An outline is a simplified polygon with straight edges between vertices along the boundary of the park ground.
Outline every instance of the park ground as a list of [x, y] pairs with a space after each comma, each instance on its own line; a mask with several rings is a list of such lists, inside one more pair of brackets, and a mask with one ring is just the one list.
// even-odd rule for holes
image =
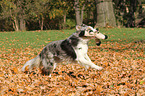
[[94, 96], [98, 95], [107, 96], [105, 95], [112, 96], [120, 96], [118, 95], [127, 96], [131, 96], [135, 95], [137, 96], [141, 96], [145, 95], [145, 47], [144, 49], [145, 43], [145, 29], [141, 28], [101, 28], [99, 31], [109, 36], [109, 39], [105, 40], [101, 40], [102, 42], [101, 46], [96, 46], [94, 40], [89, 41], [89, 47], [88, 54], [92, 61], [96, 64], [103, 67], [103, 70], [100, 71], [90, 68], [86, 70], [81, 66], [77, 64], [66, 64], [64, 63], [58, 64], [51, 77], [46, 76], [41, 74], [41, 71], [38, 69], [34, 69], [34, 71], [26, 73], [21, 72], [21, 69], [25, 62], [37, 56], [46, 44], [52, 41], [64, 39], [71, 35], [76, 30], [53, 30], [39, 31], [13, 32], [1, 32], [0, 35], [0, 96], [7, 95], [32, 95], [65, 96]]

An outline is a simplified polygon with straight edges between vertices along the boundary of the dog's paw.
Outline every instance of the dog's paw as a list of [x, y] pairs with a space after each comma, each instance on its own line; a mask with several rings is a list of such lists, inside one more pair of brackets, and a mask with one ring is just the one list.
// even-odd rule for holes
[[99, 66], [95, 69], [100, 70], [104, 69], [102, 68], [104, 67], [99, 67]]

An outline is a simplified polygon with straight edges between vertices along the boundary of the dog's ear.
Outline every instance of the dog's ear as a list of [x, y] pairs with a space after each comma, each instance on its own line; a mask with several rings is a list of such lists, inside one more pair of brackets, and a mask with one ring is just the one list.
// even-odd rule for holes
[[85, 35], [85, 31], [81, 31], [79, 34], [79, 37], [81, 37]]
[[96, 45], [99, 46], [100, 46], [101, 42], [100, 39], [96, 38], [95, 37]]
[[88, 26], [84, 24], [80, 24], [82, 25], [76, 25], [76, 30], [78, 31], [83, 30]]
[[88, 25], [83, 24], [80, 26], [85, 27]]
[[76, 30], [79, 31], [81, 30], [82, 26], [78, 25], [76, 25]]

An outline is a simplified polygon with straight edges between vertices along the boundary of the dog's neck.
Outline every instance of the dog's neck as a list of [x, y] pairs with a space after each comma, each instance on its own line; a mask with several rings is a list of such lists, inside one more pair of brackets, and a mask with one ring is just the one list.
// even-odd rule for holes
[[88, 44], [88, 41], [91, 39], [88, 39], [80, 38], [80, 42], [84, 44]]

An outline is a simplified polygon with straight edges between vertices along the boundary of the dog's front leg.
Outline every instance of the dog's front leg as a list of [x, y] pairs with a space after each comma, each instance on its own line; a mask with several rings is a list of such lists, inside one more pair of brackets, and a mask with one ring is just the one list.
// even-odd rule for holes
[[88, 55], [86, 53], [85, 58], [85, 59], [91, 62], [92, 62]]
[[[87, 54], [83, 57], [90, 62], [92, 62], [88, 55]], [[85, 66], [85, 70], [86, 70], [91, 66], [86, 65]]]
[[86, 66], [90, 66], [92, 68], [99, 70], [104, 69], [101, 67], [96, 65], [92, 62], [90, 61], [92, 60], [87, 60], [88, 58], [86, 60], [86, 57], [80, 57], [80, 59], [79, 57], [77, 61], [83, 65]]

